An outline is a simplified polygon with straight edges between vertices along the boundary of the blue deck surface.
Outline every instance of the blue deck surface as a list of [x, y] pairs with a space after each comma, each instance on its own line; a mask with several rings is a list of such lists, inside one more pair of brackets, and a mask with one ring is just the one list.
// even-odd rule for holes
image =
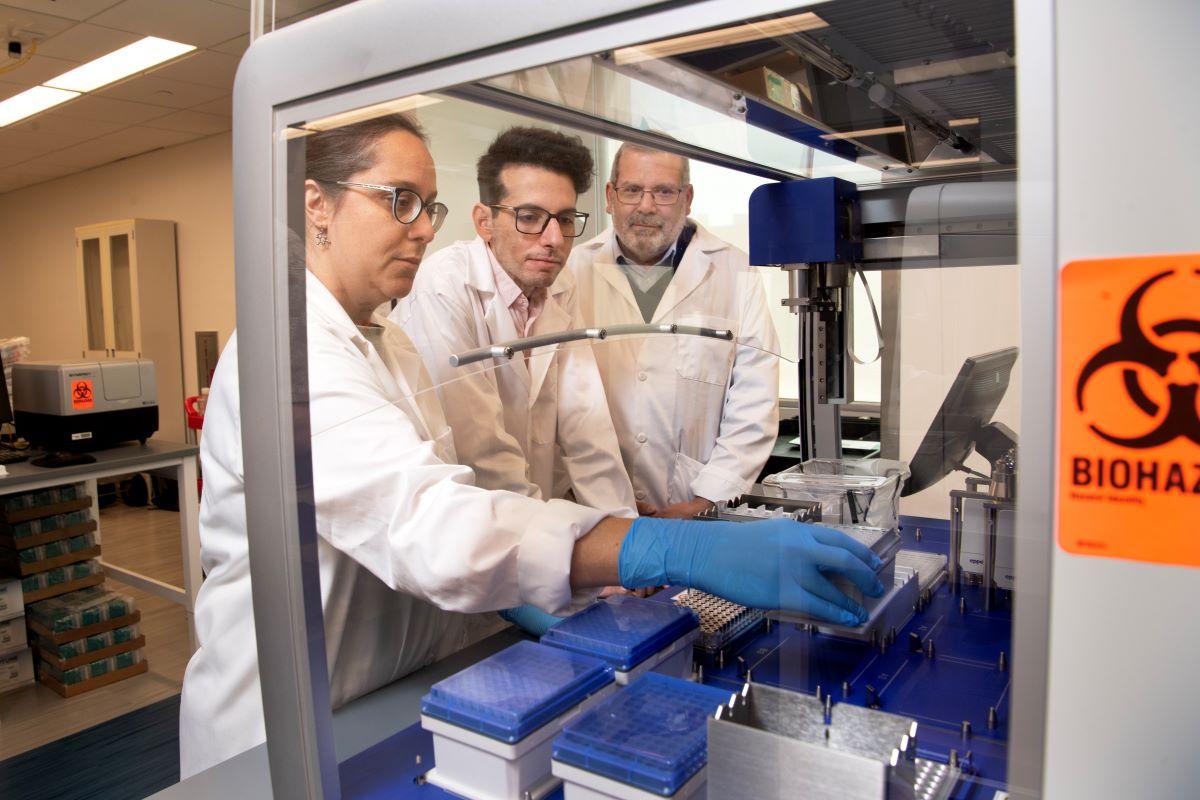
[[[912, 717], [919, 722], [918, 755], [945, 763], [952, 748], [962, 757], [972, 754], [967, 766], [974, 773], [955, 793], [956, 800], [991, 797], [979, 787], [1004, 788], [1007, 753], [1007, 726], [1010, 707], [1010, 672], [997, 668], [1001, 650], [1011, 664], [1011, 611], [1003, 597], [985, 614], [981, 594], [977, 588], [965, 588], [966, 613], [959, 612], [959, 600], [944, 583], [924, 610], [916, 614], [885, 653], [864, 643], [804, 632], [790, 624], [775, 625], [745, 638], [721, 670], [714, 663], [705, 666], [705, 683], [732, 690], [743, 683], [737, 674], [737, 655], [750, 666], [754, 680], [802, 692], [833, 691], [834, 701], [865, 705], [867, 685], [875, 688], [880, 710]], [[442, 799], [455, 797], [418, 779], [434, 765], [431, 735], [414, 725], [340, 765], [344, 798]], [[904, 519], [902, 548], [947, 553], [948, 530], [946, 521]], [[909, 650], [909, 633], [935, 641], [935, 656], [932, 660]], [[987, 728], [988, 708], [995, 706], [1000, 721], [994, 731]], [[971, 721], [972, 733], [967, 740], [960, 735], [963, 720]], [[842, 681], [851, 682], [850, 695], [842, 698]], [[922, 542], [915, 541], [915, 528], [922, 529]], [[561, 798], [561, 790], [549, 796], [553, 800]]]

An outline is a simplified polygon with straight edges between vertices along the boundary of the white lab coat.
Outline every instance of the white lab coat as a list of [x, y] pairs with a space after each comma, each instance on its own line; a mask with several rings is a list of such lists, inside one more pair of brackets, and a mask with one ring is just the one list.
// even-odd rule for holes
[[[475, 617], [467, 615], [530, 603], [554, 612], [570, 603], [569, 568], [574, 542], [601, 520], [605, 514], [563, 501], [542, 502], [508, 492], [489, 492], [473, 485], [471, 470], [455, 464], [451, 436], [436, 398], [416, 351], [398, 326], [377, 315], [374, 321], [386, 327], [385, 362], [323, 285], [310, 272], [307, 283], [311, 442], [320, 576], [332, 704], [337, 707], [454, 651], [467, 643]], [[236, 333], [219, 360], [208, 405], [201, 455], [205, 484], [200, 517], [202, 562], [207, 575], [197, 598], [196, 623], [200, 646], [186, 669], [180, 711], [181, 778], [190, 776], [265, 740], [253, 616], [244, 506]]]
[[[630, 480], [624, 466], [590, 343], [585, 341], [542, 347], [506, 360], [496, 359], [458, 368], [450, 366], [449, 355], [523, 338], [499, 294], [487, 243], [478, 237], [472, 241], [459, 241], [431, 255], [422, 265], [410, 294], [398, 304], [389, 317], [401, 325], [418, 349], [433, 380], [450, 426], [459, 460], [476, 471], [476, 484], [488, 489], [503, 489], [542, 498], [561, 497], [568, 487], [577, 501], [617, 516], [635, 516], [635, 504]], [[584, 327], [577, 308], [574, 280], [565, 270], [547, 292], [544, 307], [534, 323], [531, 336]]]
[[[699, 226], [651, 320], [653, 324], [673, 323], [732, 329], [737, 342], [681, 335], [626, 336], [607, 339], [594, 349], [623, 455], [638, 500], [661, 506], [702, 497], [715, 501], [730, 499], [749, 489], [771, 452], [778, 430], [778, 339], [768, 312], [762, 281], [743, 253]], [[616, 260], [618, 250], [612, 228], [575, 249], [567, 265], [576, 280], [580, 311], [587, 326], [645, 323], [628, 282]]]

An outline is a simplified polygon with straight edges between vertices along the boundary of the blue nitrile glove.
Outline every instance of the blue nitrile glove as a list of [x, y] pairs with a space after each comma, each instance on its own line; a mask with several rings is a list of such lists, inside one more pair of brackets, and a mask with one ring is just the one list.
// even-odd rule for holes
[[865, 546], [840, 531], [786, 519], [771, 519], [746, 523], [718, 521], [690, 521], [642, 517], [633, 522], [621, 546], [618, 564], [620, 582], [628, 588], [674, 584], [696, 588], [752, 608], [794, 611], [834, 623], [856, 625], [866, 621], [867, 611], [831, 584], [824, 573], [841, 573], [869, 596], [881, 596], [885, 589], [874, 573], [881, 561]]
[[518, 607], [503, 610], [499, 612], [501, 617], [519, 627], [526, 632], [534, 636], [540, 637], [553, 625], [559, 622], [562, 618], [543, 611], [531, 605], [526, 604]]

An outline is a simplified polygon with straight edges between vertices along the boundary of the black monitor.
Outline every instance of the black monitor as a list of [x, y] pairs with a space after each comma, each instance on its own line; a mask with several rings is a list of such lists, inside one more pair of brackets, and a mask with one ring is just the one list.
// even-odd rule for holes
[[4, 366], [2, 353], [0, 355], [0, 425], [13, 422], [14, 418]]
[[966, 358], [961, 368], [910, 463], [911, 474], [902, 493], [906, 497], [930, 487], [955, 470], [961, 468], [973, 449], [979, 448], [986, 457], [996, 457], [994, 442], [1011, 440], [1015, 445], [1015, 435], [998, 423], [992, 423], [992, 418], [1008, 388], [1011, 372], [1018, 355], [1018, 348], [1013, 347]]

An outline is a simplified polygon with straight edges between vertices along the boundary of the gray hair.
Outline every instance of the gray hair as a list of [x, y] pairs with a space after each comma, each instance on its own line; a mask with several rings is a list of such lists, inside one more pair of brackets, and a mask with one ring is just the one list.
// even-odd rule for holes
[[[627, 152], [653, 154], [666, 152], [631, 142], [623, 142], [613, 158], [609, 180], [615, 187], [619, 182], [619, 165], [622, 155]], [[673, 155], [682, 161], [681, 185], [686, 186], [690, 184], [690, 161], [686, 157], [668, 153], [668, 155]], [[659, 135], [668, 136], [660, 133]]]

